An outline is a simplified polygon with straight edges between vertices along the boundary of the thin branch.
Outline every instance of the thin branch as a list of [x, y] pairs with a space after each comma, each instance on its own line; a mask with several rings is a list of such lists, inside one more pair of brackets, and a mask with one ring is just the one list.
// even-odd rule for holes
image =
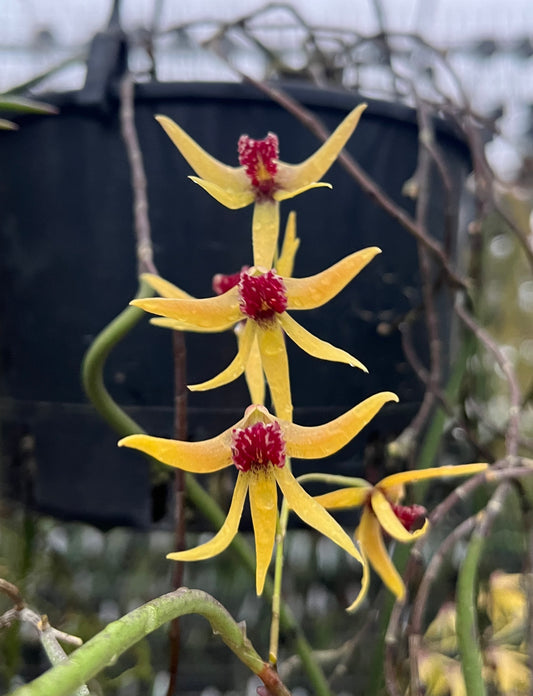
[[131, 172], [131, 180], [133, 196], [134, 225], [139, 274], [146, 272], [157, 274], [153, 259], [153, 252], [151, 239], [150, 224], [148, 216], [147, 184], [142, 155], [135, 124], [134, 99], [134, 83], [131, 75], [126, 74], [121, 82], [120, 91], [120, 112], [121, 132], [125, 145]]

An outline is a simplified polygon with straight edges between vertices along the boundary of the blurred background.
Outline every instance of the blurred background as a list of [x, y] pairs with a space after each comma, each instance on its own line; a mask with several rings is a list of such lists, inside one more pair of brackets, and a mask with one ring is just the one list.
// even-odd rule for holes
[[[492, 172], [488, 179], [500, 202], [521, 230], [522, 240], [533, 246], [533, 4], [527, 0], [504, 3], [494, 0], [310, 0], [268, 4], [235, 0], [185, 3], [168, 0], [124, 0], [114, 5], [107, 0], [3, 0], [0, 9], [0, 94], [22, 87], [23, 93], [46, 100], [47, 95], [82, 90], [87, 80], [87, 66], [96, 34], [121, 27], [127, 38], [127, 66], [137, 83], [240, 83], [244, 74], [258, 80], [309, 84], [413, 108], [420, 98], [436, 117], [455, 115], [457, 125], [474, 122]], [[54, 626], [87, 639], [110, 621], [172, 587], [171, 568], [164, 557], [174, 542], [169, 516], [149, 530], [61, 521], [0, 492], [0, 575], [17, 585], [30, 606], [48, 615]], [[526, 448], [533, 438], [532, 378], [533, 356], [533, 282], [527, 258], [509, 225], [486, 204], [472, 176], [457, 184], [471, 200], [460, 216], [461, 240], [457, 255], [463, 268], [475, 276], [474, 294], [476, 313], [514, 368], [524, 395], [521, 425]], [[285, 594], [314, 647], [349, 646], [350, 668], [332, 675], [332, 688], [341, 696], [361, 693], [360, 670], [372, 671], [372, 659], [360, 637], [376, 617], [385, 594], [376, 578], [369, 613], [353, 618], [343, 612], [359, 588], [359, 573], [332, 544], [296, 528], [287, 542]], [[445, 414], [431, 464], [462, 463], [479, 454], [478, 445], [497, 459], [504, 451], [503, 425], [509, 411], [508, 381], [488, 351], [479, 348], [468, 356], [455, 414]], [[192, 616], [184, 620], [178, 694], [210, 696], [254, 693], [257, 684], [211, 635], [208, 625]], [[255, 647], [266, 655], [268, 642], [269, 606], [250, 592], [250, 577], [229, 552], [213, 560], [186, 566], [184, 584], [213, 593], [238, 620], [245, 618]], [[162, 629], [138, 645], [91, 686], [95, 693], [116, 696], [164, 696], [168, 685], [168, 637]], [[0, 632], [0, 692], [6, 693], [46, 669], [47, 662], [32, 627], [16, 624]], [[522, 539], [519, 522], [512, 513], [495, 538], [493, 554], [510, 571], [519, 569]], [[286, 668], [296, 696], [311, 693], [294, 659]], [[20, 439], [25, 468], [37, 467], [30, 438]], [[9, 172], [14, 150], [0, 148], [0, 168]], [[187, 537], [191, 545], [209, 538], [209, 533], [197, 531]], [[9, 394], [3, 396], [0, 411], [6, 417], [12, 405]], [[471, 426], [475, 442], [470, 441], [456, 414]], [[0, 461], [4, 481], [12, 461], [6, 456]], [[447, 599], [444, 585], [437, 600]]]

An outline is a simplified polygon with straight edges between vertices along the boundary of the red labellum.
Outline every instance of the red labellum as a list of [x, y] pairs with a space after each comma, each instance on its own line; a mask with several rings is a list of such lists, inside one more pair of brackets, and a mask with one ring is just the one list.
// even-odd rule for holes
[[408, 506], [393, 504], [391, 506], [395, 514], [407, 531], [412, 531], [421, 527], [421, 521], [426, 517], [427, 511], [423, 506], [415, 504]]
[[252, 276], [245, 272], [241, 274], [239, 285], [240, 299], [240, 309], [246, 316], [257, 321], [266, 321], [272, 319], [274, 315], [283, 313], [286, 309], [288, 304], [285, 286], [281, 277], [275, 271], [271, 270], [259, 276]]
[[277, 162], [279, 154], [279, 145], [277, 136], [273, 133], [269, 133], [264, 140], [255, 140], [246, 135], [242, 135], [238, 142], [239, 163], [245, 167], [245, 171], [255, 191], [258, 199], [271, 199], [273, 193], [276, 189], [275, 178], [277, 171]]
[[244, 472], [256, 469], [264, 469], [271, 465], [281, 468], [285, 463], [285, 443], [281, 429], [277, 422], [268, 423], [258, 422], [248, 427], [234, 429], [232, 433], [233, 437], [232, 452], [233, 461], [237, 469]]

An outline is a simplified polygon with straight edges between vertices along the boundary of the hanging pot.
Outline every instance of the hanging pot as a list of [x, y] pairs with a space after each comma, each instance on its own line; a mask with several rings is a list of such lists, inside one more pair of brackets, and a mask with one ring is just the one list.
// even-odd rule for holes
[[[153, 518], [149, 470], [143, 457], [116, 447], [117, 438], [83, 396], [79, 375], [83, 354], [99, 331], [128, 304], [136, 288], [130, 171], [119, 127], [117, 85], [105, 59], [106, 79], [96, 79], [91, 71], [84, 91], [45, 96], [61, 109], [58, 117], [26, 117], [19, 133], [0, 133], [0, 271], [3, 287], [0, 309], [0, 384], [1, 454], [6, 494], [61, 518], [88, 521], [104, 527], [120, 524], [147, 527]], [[297, 210], [297, 229], [301, 242], [294, 275], [302, 277], [321, 271], [355, 250], [377, 244], [383, 251], [339, 296], [323, 307], [297, 316], [309, 331], [356, 355], [368, 368], [369, 374], [339, 364], [317, 361], [288, 342], [295, 422], [312, 425], [328, 421], [379, 390], [396, 391], [401, 403], [390, 405], [344, 450], [324, 463], [294, 462], [296, 474], [323, 468], [340, 474], [356, 474], [366, 450], [379, 457], [383, 444], [405, 428], [421, 403], [423, 388], [406, 362], [401, 348], [398, 321], [421, 303], [417, 250], [414, 238], [364, 194], [337, 162], [324, 178], [334, 190], [316, 189], [282, 204], [282, 226], [290, 209]], [[299, 163], [318, 147], [317, 139], [290, 114], [253, 87], [240, 83], [150, 83], [135, 86], [135, 119], [146, 170], [155, 261], [161, 275], [199, 298], [211, 295], [211, 279], [215, 273], [232, 273], [251, 262], [251, 207], [234, 212], [224, 208], [186, 178], [193, 172], [156, 122], [153, 114], [163, 113], [176, 121], [213, 156], [228, 164], [237, 164], [236, 143], [242, 132], [259, 139], [269, 131], [278, 133], [282, 160]], [[110, 354], [105, 379], [115, 399], [152, 435], [172, 436], [173, 370], [169, 331], [150, 326], [147, 318]], [[346, 149], [389, 196], [413, 215], [413, 202], [401, 195], [403, 184], [415, 173], [419, 137], [414, 112], [403, 106], [371, 100]], [[454, 229], [459, 238], [444, 240], [445, 199], [437, 171], [431, 173], [428, 230], [452, 251], [460, 242], [459, 214], [462, 209], [463, 185], [470, 166], [467, 148], [442, 122], [436, 122], [437, 139], [453, 184]], [[218, 390], [189, 395], [188, 417], [191, 440], [213, 436], [240, 419], [249, 399], [243, 378]], [[229, 331], [218, 335], [186, 334], [188, 381], [193, 384], [215, 375], [233, 359], [236, 349], [235, 336]], [[351, 93], [303, 84], [280, 85], [332, 130], [361, 99]], [[451, 333], [451, 307], [443, 290], [437, 297], [440, 337], [448, 347]], [[427, 361], [426, 334], [421, 320], [413, 326], [414, 340], [422, 361]], [[116, 40], [103, 46], [115, 59], [122, 51]]]

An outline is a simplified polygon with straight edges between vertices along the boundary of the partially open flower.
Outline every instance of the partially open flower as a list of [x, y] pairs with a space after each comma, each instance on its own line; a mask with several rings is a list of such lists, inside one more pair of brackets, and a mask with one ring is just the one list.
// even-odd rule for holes
[[142, 435], [132, 435], [121, 440], [118, 445], [137, 449], [167, 464], [194, 473], [210, 473], [232, 465], [238, 469], [238, 474], [232, 501], [225, 522], [217, 534], [208, 542], [190, 550], [168, 554], [170, 559], [186, 561], [201, 560], [217, 555], [229, 545], [237, 532], [246, 496], [249, 492], [256, 547], [256, 588], [258, 595], [262, 592], [275, 541], [277, 514], [277, 485], [281, 490], [289, 507], [306, 523], [328, 537], [362, 563], [361, 556], [349, 537], [323, 507], [304, 491], [291, 472], [288, 457], [316, 459], [329, 456], [343, 447], [369, 422], [385, 403], [398, 400], [396, 396], [388, 391], [372, 396], [338, 418], [321, 426], [303, 427], [272, 416], [263, 406], [249, 406], [242, 420], [215, 438], [198, 442], [187, 442]]
[[[383, 530], [392, 538], [403, 543], [412, 542], [427, 532], [428, 522], [425, 518], [421, 527], [413, 529], [417, 522], [425, 516], [425, 509], [418, 505], [408, 506], [398, 505], [404, 493], [404, 484], [411, 483], [426, 479], [473, 475], [484, 470], [489, 465], [482, 463], [454, 466], [447, 466], [402, 472], [387, 477], [374, 486], [361, 479], [354, 479], [355, 486], [346, 487], [314, 498], [327, 509], [345, 509], [353, 507], [363, 507], [360, 523], [356, 531], [356, 536], [363, 555], [367, 559], [386, 585], [401, 600], [405, 595], [405, 585], [389, 557], [383, 538]], [[355, 610], [361, 603], [368, 589], [369, 581], [369, 573], [364, 572], [362, 592], [348, 610]]]
[[[247, 368], [254, 346], [258, 346], [261, 360], [277, 415], [287, 420], [292, 420], [292, 402], [290, 390], [288, 362], [284, 334], [288, 335], [300, 348], [317, 358], [345, 363], [367, 371], [360, 361], [348, 353], [312, 335], [292, 318], [286, 310], [314, 309], [326, 303], [342, 290], [380, 251], [377, 247], [369, 247], [346, 257], [327, 270], [307, 278], [282, 277], [276, 271], [253, 267], [241, 273], [239, 283], [220, 296], [202, 299], [166, 297], [134, 300], [131, 304], [177, 322], [176, 328], [194, 331], [222, 331], [232, 327], [239, 321], [246, 322], [239, 337], [238, 353], [230, 365], [215, 377], [203, 383], [190, 386], [191, 390], [203, 391], [224, 385], [238, 378]], [[144, 276], [159, 293], [160, 289], [157, 277]]]
[[279, 229], [279, 202], [293, 197], [311, 188], [330, 185], [318, 181], [331, 166], [355, 129], [366, 104], [361, 104], [346, 117], [323, 145], [305, 161], [297, 165], [286, 164], [278, 159], [278, 137], [270, 132], [264, 140], [255, 140], [246, 135], [241, 136], [238, 144], [239, 168], [223, 164], [204, 151], [190, 136], [168, 117], [156, 116], [157, 120], [198, 176], [189, 178], [201, 186], [217, 200], [228, 208], [238, 209], [255, 202], [252, 230], [255, 266], [272, 267]]

